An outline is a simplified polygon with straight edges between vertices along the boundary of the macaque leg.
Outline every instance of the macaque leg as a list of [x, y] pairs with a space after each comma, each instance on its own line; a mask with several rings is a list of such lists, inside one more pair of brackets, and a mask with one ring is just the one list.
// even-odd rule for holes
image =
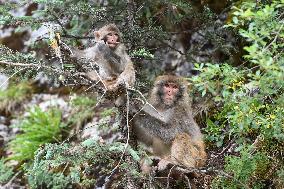
[[93, 70], [94, 71], [87, 72], [86, 74], [89, 79], [93, 81], [100, 81], [100, 78], [106, 88], [106, 90], [110, 91], [114, 89], [114, 87], [112, 87], [116, 84], [116, 80], [117, 81], [115, 77], [108, 77], [106, 80], [105, 78], [103, 79], [99, 77], [97, 72]]
[[127, 99], [126, 94], [121, 94], [123, 95], [119, 96], [116, 98], [114, 103], [116, 107], [120, 107], [124, 105], [125, 104], [126, 104]]
[[165, 158], [169, 156], [170, 154], [170, 144], [166, 144], [160, 139], [156, 137], [154, 138], [153, 139], [153, 145], [152, 143], [153, 151], [154, 155], [158, 156], [162, 158]]
[[152, 170], [152, 167], [150, 163], [145, 160], [147, 159], [143, 158], [142, 158], [140, 162], [140, 168], [143, 174], [150, 174]]
[[153, 151], [154, 155], [161, 157], [161, 159], [159, 163], [158, 164], [158, 170], [161, 170], [159, 171], [166, 169], [167, 166], [170, 162], [171, 164], [170, 157], [170, 146], [169, 144], [165, 144], [161, 139], [157, 138], [153, 138]]
[[113, 89], [113, 85], [115, 85], [116, 81], [116, 79], [112, 77], [112, 78], [107, 79], [103, 80], [104, 83], [108, 91], [112, 91]]
[[200, 141], [196, 141], [194, 145], [198, 150], [199, 148], [199, 153], [197, 158], [196, 156], [197, 166], [197, 167], [201, 167], [204, 166], [207, 158], [207, 155], [205, 151], [205, 146], [203, 141], [201, 139]]
[[172, 144], [171, 151], [171, 159], [175, 164], [179, 164], [184, 166], [188, 168], [196, 167], [199, 156], [199, 152], [197, 148], [193, 145], [191, 139], [189, 135], [185, 133], [183, 133], [176, 136], [175, 139]]

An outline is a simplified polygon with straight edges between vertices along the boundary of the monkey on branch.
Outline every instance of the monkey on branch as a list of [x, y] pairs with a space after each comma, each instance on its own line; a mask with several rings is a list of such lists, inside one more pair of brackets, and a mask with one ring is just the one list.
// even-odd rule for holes
[[91, 80], [104, 82], [103, 83], [106, 88], [106, 90], [115, 91], [122, 85], [126, 88], [134, 86], [135, 80], [135, 71], [131, 60], [126, 51], [126, 47], [122, 42], [122, 35], [118, 28], [115, 24], [109, 24], [104, 26], [97, 31], [95, 31], [95, 38], [96, 44], [92, 47], [88, 48], [84, 50], [74, 50], [73, 58], [74, 57], [81, 59], [86, 59], [90, 64], [94, 66], [98, 66], [98, 72], [94, 70], [88, 71], [87, 75]]
[[187, 83], [183, 78], [169, 75], [158, 76], [155, 82], [147, 104], [133, 117], [133, 129], [138, 140], [152, 148], [153, 155], [160, 157], [161, 159], [158, 165], [158, 169], [161, 170], [165, 169], [169, 163], [183, 166], [187, 168], [197, 168], [204, 165], [207, 157], [202, 134], [199, 127], [193, 118], [190, 98], [187, 92]]

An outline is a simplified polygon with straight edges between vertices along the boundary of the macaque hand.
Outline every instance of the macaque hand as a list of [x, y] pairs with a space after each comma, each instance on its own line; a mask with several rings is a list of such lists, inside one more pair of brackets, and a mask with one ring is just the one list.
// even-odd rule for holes
[[115, 85], [119, 88], [120, 87], [126, 88], [126, 89], [130, 87], [128, 83], [125, 79], [124, 77], [119, 77]]
[[109, 50], [109, 48], [103, 41], [102, 43], [100, 42], [97, 43], [98, 51], [100, 52], [104, 52]]
[[121, 88], [122, 85], [120, 85], [116, 83], [115, 84], [109, 85], [108, 88], [109, 91], [116, 91], [120, 88]]
[[161, 171], [165, 170], [170, 163], [171, 165], [171, 162], [167, 160], [163, 159], [162, 158], [158, 164], [158, 170]]

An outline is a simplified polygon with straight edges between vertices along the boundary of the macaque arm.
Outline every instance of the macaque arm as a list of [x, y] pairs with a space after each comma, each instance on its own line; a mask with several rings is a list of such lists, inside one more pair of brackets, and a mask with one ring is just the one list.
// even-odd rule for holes
[[92, 59], [96, 58], [102, 54], [105, 56], [109, 56], [111, 52], [111, 51], [107, 45], [103, 42], [96, 42], [96, 44], [92, 47], [87, 48], [83, 50], [75, 49], [77, 48], [72, 48], [73, 55], [72, 56], [77, 58], [81, 58]]
[[126, 52], [127, 51], [122, 51], [124, 52], [122, 56], [121, 63], [121, 64], [125, 64], [125, 67], [121, 74], [119, 76], [117, 80], [117, 85], [124, 84], [125, 84], [127, 88], [132, 87], [134, 86], [135, 80], [135, 70], [132, 62], [130, 58]]
[[169, 112], [163, 112], [161, 113], [153, 107], [148, 104], [146, 104], [143, 108], [141, 112], [146, 114], [157, 121], [161, 122], [163, 124], [168, 124], [170, 120], [170, 116], [168, 116]]

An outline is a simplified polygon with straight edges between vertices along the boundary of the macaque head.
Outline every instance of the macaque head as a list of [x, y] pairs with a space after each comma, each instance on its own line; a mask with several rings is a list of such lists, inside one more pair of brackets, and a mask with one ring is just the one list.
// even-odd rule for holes
[[119, 37], [118, 33], [114, 32], [110, 32], [106, 35], [105, 39], [105, 43], [112, 49], [114, 49], [119, 43]]
[[169, 106], [173, 104], [174, 104], [175, 100], [176, 102], [177, 96], [180, 92], [179, 85], [176, 83], [171, 82], [167, 82], [165, 83], [161, 86], [161, 88], [162, 92], [161, 90], [163, 96], [161, 96], [162, 100], [163, 100], [165, 105]]
[[102, 40], [112, 49], [116, 48], [117, 46], [120, 42], [121, 34], [119, 30], [115, 24], [110, 24], [105, 26], [104, 26], [97, 31], [95, 31], [95, 35], [96, 41], [100, 41]]
[[186, 90], [186, 86], [183, 81], [182, 78], [174, 76], [169, 75], [165, 75], [163, 76], [159, 76], [156, 80], [154, 85], [155, 85], [151, 95], [157, 97], [153, 97], [155, 98], [157, 103], [164, 105], [169, 108], [173, 106], [183, 97]]

